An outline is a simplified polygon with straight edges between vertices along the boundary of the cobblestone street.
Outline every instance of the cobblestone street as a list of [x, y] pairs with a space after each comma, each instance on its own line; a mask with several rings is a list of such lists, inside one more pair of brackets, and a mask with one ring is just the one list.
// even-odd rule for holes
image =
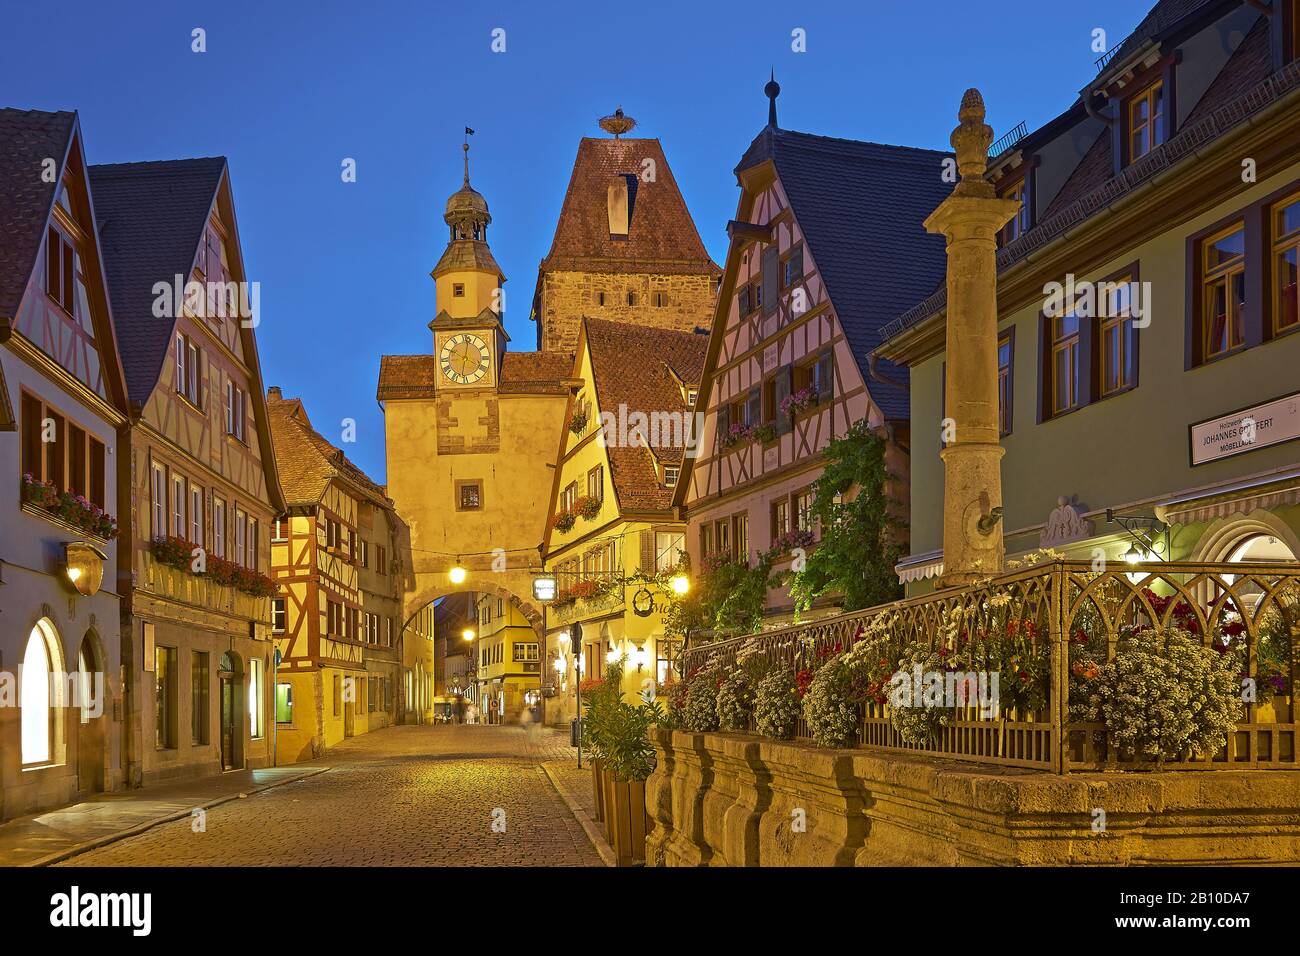
[[206, 815], [206, 832], [193, 832], [190, 820], [175, 821], [66, 861], [67, 866], [353, 865], [374, 866], [600, 866], [602, 860], [540, 766], [574, 761], [566, 734], [544, 729], [533, 743], [519, 727], [459, 726], [400, 726], [349, 740], [317, 763], [330, 765], [330, 771], [213, 808]]

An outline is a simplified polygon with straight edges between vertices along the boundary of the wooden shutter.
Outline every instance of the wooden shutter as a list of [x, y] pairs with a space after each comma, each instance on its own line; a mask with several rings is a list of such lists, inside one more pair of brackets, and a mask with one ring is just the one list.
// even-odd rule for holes
[[792, 419], [782, 411], [782, 402], [792, 392], [791, 367], [787, 366], [778, 371], [775, 378], [775, 398], [776, 420], [778, 428], [778, 432], [784, 434], [792, 429]]
[[828, 350], [819, 355], [817, 360], [818, 400], [825, 400], [831, 398], [833, 390], [833, 353]]
[[779, 292], [778, 284], [779, 280], [779, 251], [775, 244], [770, 244], [764, 248], [761, 261], [763, 313], [766, 317], [776, 310]]
[[747, 424], [751, 426], [757, 426], [762, 420], [762, 391], [761, 387], [755, 387], [750, 390], [747, 399]]
[[655, 565], [655, 549], [654, 545], [655, 537], [653, 530], [646, 529], [640, 532], [640, 569], [649, 574], [653, 574]]
[[719, 440], [725, 438], [730, 427], [730, 404], [724, 403], [719, 406], [717, 416], [717, 427]]

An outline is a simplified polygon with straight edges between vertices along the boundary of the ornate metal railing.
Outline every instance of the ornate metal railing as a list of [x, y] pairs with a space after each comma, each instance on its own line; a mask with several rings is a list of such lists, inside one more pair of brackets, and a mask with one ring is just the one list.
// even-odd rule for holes
[[[860, 704], [858, 745], [871, 749], [931, 754], [958, 759], [1054, 771], [1151, 769], [1156, 765], [1121, 755], [1109, 740], [1104, 723], [1082, 720], [1091, 665], [1113, 661], [1119, 640], [1133, 627], [1176, 625], [1200, 638], [1204, 646], [1228, 647], [1241, 659], [1243, 686], [1248, 678], [1255, 693], [1243, 693], [1242, 717], [1218, 753], [1163, 761], [1164, 769], [1299, 769], [1293, 677], [1300, 652], [1300, 564], [1229, 564], [1164, 563], [1094, 569], [1089, 563], [1056, 560], [1007, 572], [978, 586], [947, 590], [855, 612], [691, 648], [682, 657], [687, 676], [704, 666], [733, 665], [739, 651], [803, 671], [867, 635], [891, 662], [918, 643], [934, 649], [957, 650], [974, 638], [986, 656], [983, 665], [1000, 671], [1000, 678], [1041, 682], [1040, 706], [1032, 710], [1004, 709], [990, 716], [974, 704], [952, 707], [948, 722], [927, 745], [903, 741], [890, 719], [888, 702]], [[1013, 636], [1023, 660], [1015, 674], [988, 647]], [[811, 737], [802, 719], [795, 736]]]

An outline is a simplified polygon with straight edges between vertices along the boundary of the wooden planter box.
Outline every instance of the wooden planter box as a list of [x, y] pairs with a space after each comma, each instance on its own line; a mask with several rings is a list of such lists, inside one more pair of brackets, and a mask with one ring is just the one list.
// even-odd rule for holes
[[604, 781], [605, 821], [607, 839], [615, 852], [618, 867], [644, 865], [646, 856], [646, 835], [649, 823], [645, 803], [645, 782], [641, 780], [618, 780], [611, 771], [602, 770]]
[[605, 794], [603, 761], [593, 758], [590, 763], [592, 771], [593, 790], [595, 799], [596, 822], [603, 822], [605, 818]]

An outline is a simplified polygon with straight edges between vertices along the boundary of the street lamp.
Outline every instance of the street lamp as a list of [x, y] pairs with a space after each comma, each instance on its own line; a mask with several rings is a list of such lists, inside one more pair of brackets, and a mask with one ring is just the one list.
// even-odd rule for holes
[[463, 584], [467, 577], [467, 572], [465, 568], [461, 566], [459, 562], [451, 568], [449, 572], [449, 578], [452, 584]]
[[690, 588], [690, 582], [688, 577], [684, 574], [677, 574], [672, 577], [670, 581], [670, 585], [674, 593], [680, 596], [687, 594]]
[[475, 637], [475, 633], [473, 629], [469, 628], [465, 628], [462, 632], [462, 638], [466, 641], [472, 641]]

